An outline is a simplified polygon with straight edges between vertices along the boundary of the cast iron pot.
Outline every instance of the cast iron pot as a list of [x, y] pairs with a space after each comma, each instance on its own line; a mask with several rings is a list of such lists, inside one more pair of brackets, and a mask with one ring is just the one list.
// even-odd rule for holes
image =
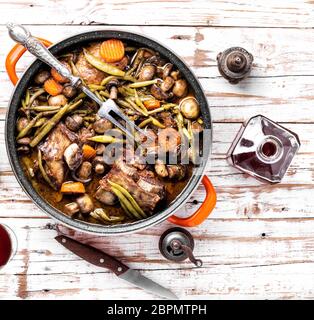
[[[207, 176], [203, 176], [207, 161], [210, 154], [210, 145], [206, 145], [203, 151], [203, 159], [201, 165], [194, 169], [193, 175], [181, 194], [166, 208], [161, 212], [154, 215], [146, 219], [130, 223], [114, 225], [99, 225], [72, 219], [55, 208], [38, 194], [24, 173], [18, 157], [15, 141], [15, 127], [17, 116], [17, 111], [19, 107], [22, 96], [32, 78], [44, 64], [40, 60], [35, 60], [25, 72], [19, 81], [18, 80], [15, 69], [16, 63], [26, 50], [22, 45], [16, 45], [9, 53], [6, 60], [6, 68], [9, 76], [14, 85], [16, 85], [8, 106], [5, 131], [7, 152], [12, 169], [17, 179], [21, 186], [37, 206], [57, 221], [69, 227], [82, 231], [100, 235], [108, 235], [121, 234], [138, 231], [161, 222], [168, 218], [168, 221], [186, 227], [190, 227], [198, 225], [206, 219], [213, 209], [216, 203], [216, 193], [210, 181]], [[61, 52], [71, 50], [77, 46], [84, 46], [84, 44], [95, 41], [99, 41], [111, 38], [117, 38], [140, 47], [147, 47], [157, 51], [177, 67], [192, 87], [199, 102], [205, 126], [210, 137], [209, 141], [211, 142], [211, 138], [212, 126], [210, 113], [206, 98], [198, 80], [192, 72], [180, 58], [164, 46], [157, 42], [144, 36], [128, 32], [120, 31], [99, 30], [83, 33], [70, 37], [51, 46], [50, 42], [44, 39], [40, 39], [49, 49], [55, 55], [60, 54]], [[202, 180], [206, 190], [206, 198], [198, 210], [191, 216], [187, 218], [181, 218], [173, 215], [187, 200]]]

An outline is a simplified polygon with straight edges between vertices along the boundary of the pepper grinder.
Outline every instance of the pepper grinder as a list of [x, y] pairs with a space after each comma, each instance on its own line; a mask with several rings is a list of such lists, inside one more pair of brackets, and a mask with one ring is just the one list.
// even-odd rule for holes
[[170, 229], [163, 233], [160, 239], [159, 244], [159, 249], [162, 255], [167, 259], [171, 261], [180, 262], [188, 259], [196, 266], [200, 268], [203, 264], [202, 260], [198, 259], [197, 260], [193, 254], [194, 246], [194, 240], [191, 234], [186, 230], [182, 228], [176, 227]]
[[251, 70], [253, 60], [253, 56], [248, 51], [243, 48], [239, 47], [232, 47], [225, 50], [217, 55], [218, 68], [221, 75], [225, 78], [232, 84], [236, 84], [248, 76]]

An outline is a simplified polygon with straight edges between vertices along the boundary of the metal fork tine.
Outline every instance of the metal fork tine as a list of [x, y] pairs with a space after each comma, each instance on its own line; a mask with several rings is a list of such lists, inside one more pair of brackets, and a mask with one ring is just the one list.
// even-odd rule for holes
[[[132, 128], [136, 130], [138, 132], [144, 135], [147, 139], [152, 140], [152, 138], [143, 130], [137, 126], [136, 126], [134, 122], [132, 121], [126, 116], [123, 113], [116, 104], [113, 100], [109, 99], [107, 101], [103, 103], [99, 111], [98, 112], [101, 117], [105, 117], [106, 118], [117, 126], [122, 130], [125, 132], [134, 139], [135, 138], [133, 134], [128, 128]], [[126, 127], [123, 126], [110, 115], [110, 111], [114, 112], [117, 115], [126, 122]]]

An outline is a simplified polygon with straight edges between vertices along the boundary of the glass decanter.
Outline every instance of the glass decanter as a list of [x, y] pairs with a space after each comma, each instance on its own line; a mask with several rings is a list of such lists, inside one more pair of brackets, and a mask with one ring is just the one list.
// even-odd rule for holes
[[261, 115], [256, 115], [243, 124], [228, 152], [227, 157], [229, 163], [240, 170], [260, 180], [270, 183], [280, 183], [285, 174], [300, 146], [300, 142], [298, 136], [294, 133], [269, 119]]

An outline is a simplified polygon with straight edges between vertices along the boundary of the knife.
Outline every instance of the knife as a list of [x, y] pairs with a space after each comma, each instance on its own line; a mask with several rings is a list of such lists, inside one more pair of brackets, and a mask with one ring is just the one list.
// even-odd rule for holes
[[147, 291], [160, 296], [161, 297], [174, 300], [177, 300], [178, 298], [174, 293], [142, 275], [141, 273], [128, 267], [113, 257], [93, 247], [79, 242], [64, 235], [60, 235], [54, 238], [66, 248], [72, 252], [86, 261], [96, 266], [106, 268], [110, 270], [114, 273], [120, 278], [130, 283]]

